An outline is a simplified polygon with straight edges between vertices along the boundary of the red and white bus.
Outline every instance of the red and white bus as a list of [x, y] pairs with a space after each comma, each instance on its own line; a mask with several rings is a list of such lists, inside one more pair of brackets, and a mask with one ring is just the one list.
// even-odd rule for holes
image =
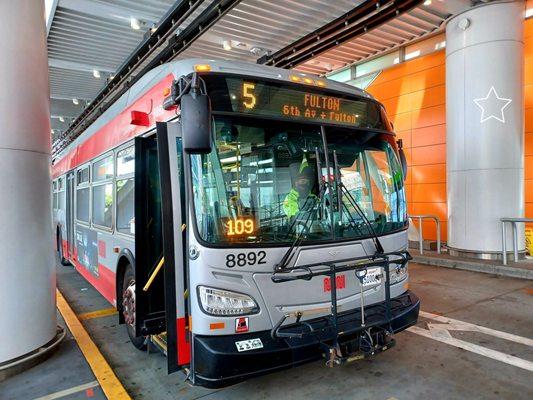
[[417, 322], [420, 301], [408, 288], [407, 216], [404, 187], [405, 159], [382, 105], [366, 92], [344, 84], [298, 72], [238, 62], [202, 60], [184, 60], [160, 66], [147, 74], [53, 160], [53, 196], [58, 252], [61, 262], [72, 265], [116, 308], [133, 344], [142, 350], [149, 340], [167, 354], [169, 372], [188, 367], [188, 378], [193, 384], [218, 387], [323, 357], [330, 366], [374, 355], [395, 345], [394, 334]]

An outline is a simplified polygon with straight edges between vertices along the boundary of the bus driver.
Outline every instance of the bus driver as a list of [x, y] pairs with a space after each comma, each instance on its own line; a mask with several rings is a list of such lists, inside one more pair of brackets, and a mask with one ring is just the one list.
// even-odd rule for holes
[[318, 198], [313, 191], [315, 185], [316, 179], [315, 171], [309, 166], [305, 156], [300, 165], [293, 187], [284, 199], [283, 206], [284, 213], [289, 219], [295, 216], [302, 209], [311, 209], [317, 202]]

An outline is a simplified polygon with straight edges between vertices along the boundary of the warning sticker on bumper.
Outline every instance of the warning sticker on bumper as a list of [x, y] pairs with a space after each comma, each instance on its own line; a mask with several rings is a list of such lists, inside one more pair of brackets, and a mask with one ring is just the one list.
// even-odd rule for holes
[[262, 341], [258, 338], [254, 339], [253, 339], [235, 342], [238, 352], [250, 351], [251, 350], [263, 348], [263, 346]]

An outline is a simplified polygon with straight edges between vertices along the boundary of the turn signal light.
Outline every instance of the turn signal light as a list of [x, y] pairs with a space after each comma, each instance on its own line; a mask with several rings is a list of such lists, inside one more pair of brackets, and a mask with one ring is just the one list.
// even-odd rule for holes
[[208, 64], [198, 64], [194, 65], [194, 70], [197, 72], [210, 72], [211, 70], [211, 66]]

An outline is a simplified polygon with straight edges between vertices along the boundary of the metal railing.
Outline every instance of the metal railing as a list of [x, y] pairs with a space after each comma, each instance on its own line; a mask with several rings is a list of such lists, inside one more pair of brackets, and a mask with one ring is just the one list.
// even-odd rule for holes
[[507, 265], [507, 248], [506, 227], [506, 223], [510, 223], [512, 225], [513, 233], [512, 237], [513, 239], [513, 244], [514, 262], [518, 261], [518, 252], [519, 254], [518, 245], [518, 234], [517, 223], [533, 223], [533, 218], [501, 218], [500, 220], [502, 224], [502, 257], [503, 265]]
[[437, 246], [437, 253], [440, 254], [441, 252], [440, 224], [438, 216], [426, 214], [428, 215], [409, 215], [409, 219], [413, 220], [413, 218], [418, 219], [419, 231], [419, 250], [420, 254], [423, 254], [423, 226], [422, 221], [425, 219], [429, 219], [434, 220], [436, 224]]

